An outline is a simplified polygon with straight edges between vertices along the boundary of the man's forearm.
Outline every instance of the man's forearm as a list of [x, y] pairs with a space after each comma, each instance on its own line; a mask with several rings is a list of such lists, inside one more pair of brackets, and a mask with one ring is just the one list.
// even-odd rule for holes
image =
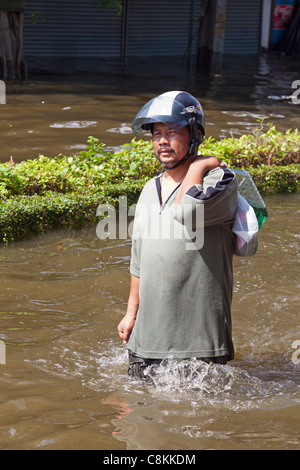
[[139, 278], [135, 277], [136, 276], [131, 275], [131, 283], [129, 297], [127, 306], [127, 310], [125, 315], [121, 321], [118, 326], [118, 333], [124, 344], [127, 344], [128, 341], [135, 322], [139, 305]]
[[137, 312], [139, 304], [139, 278], [135, 276], [131, 275], [131, 281], [130, 290], [127, 309], [127, 313], [135, 317], [136, 317]]
[[176, 205], [180, 203], [185, 193], [196, 184], [202, 184], [205, 173], [213, 169], [218, 167], [220, 163], [216, 157], [207, 157], [199, 156], [192, 162], [180, 187], [176, 195], [175, 201]]

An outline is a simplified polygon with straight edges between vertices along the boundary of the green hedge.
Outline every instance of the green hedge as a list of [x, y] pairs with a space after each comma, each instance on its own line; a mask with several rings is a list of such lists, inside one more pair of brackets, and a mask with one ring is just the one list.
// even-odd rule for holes
[[41, 233], [54, 228], [72, 225], [83, 225], [92, 215], [95, 216], [96, 210], [98, 203], [97, 197], [92, 195], [76, 195], [72, 194], [68, 195], [50, 193], [42, 196], [36, 195], [30, 196], [19, 196], [8, 200], [0, 207], [0, 219], [1, 235], [2, 241], [7, 242], [19, 238], [23, 238], [29, 235]]
[[[0, 165], [0, 241], [8, 242], [59, 227], [70, 226], [81, 226], [91, 221], [96, 221], [96, 207], [106, 202], [116, 204], [120, 195], [127, 195], [129, 205], [134, 203], [146, 181], [161, 168], [154, 154], [151, 142], [135, 139], [129, 144], [124, 145], [120, 152], [114, 154], [106, 151], [104, 145], [91, 136], [88, 141], [87, 150], [73, 156], [59, 155], [53, 158], [43, 156], [16, 164], [11, 161]], [[297, 130], [284, 133], [277, 131], [273, 126], [265, 133], [259, 129], [238, 139], [230, 138], [217, 141], [208, 138], [201, 147], [201, 153], [205, 155], [214, 155], [226, 162], [233, 168], [244, 168], [248, 170], [262, 195], [300, 191], [300, 171], [299, 167], [300, 153], [300, 136]]]
[[268, 195], [278, 193], [290, 193], [300, 191], [300, 169], [298, 164], [292, 164], [294, 165], [282, 166], [271, 165], [273, 166], [262, 165], [256, 168], [252, 168], [248, 167], [247, 169], [252, 177], [259, 191], [263, 195]]
[[130, 205], [136, 202], [142, 188], [142, 184], [136, 183], [127, 192], [121, 184], [112, 186], [106, 186], [101, 192], [61, 194], [49, 191], [41, 195], [35, 194], [31, 196], [17, 196], [6, 200], [0, 207], [0, 231], [1, 241], [6, 243], [15, 240], [27, 237], [34, 234], [42, 234], [50, 230], [55, 228], [83, 226], [88, 223], [97, 221], [96, 210], [100, 204], [110, 203], [117, 208], [120, 196], [127, 196], [127, 200]]

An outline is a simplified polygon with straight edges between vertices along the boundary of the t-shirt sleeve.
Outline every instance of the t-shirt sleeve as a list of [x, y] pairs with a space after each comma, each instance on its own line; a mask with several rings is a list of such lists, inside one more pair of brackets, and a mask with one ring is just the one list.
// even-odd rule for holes
[[140, 278], [140, 248], [141, 240], [139, 235], [140, 233], [140, 219], [139, 214], [141, 211], [139, 201], [135, 209], [134, 220], [133, 224], [132, 237], [131, 253], [130, 268], [130, 274]]
[[138, 244], [139, 246], [140, 241], [136, 239], [133, 239], [132, 242], [131, 252], [130, 269], [130, 274], [131, 274], [137, 277], [140, 277], [140, 264], [139, 249]]
[[[233, 222], [235, 214], [237, 209], [238, 191], [237, 183], [235, 175], [229, 168], [218, 167], [204, 175], [203, 184], [198, 184], [189, 189], [182, 199], [176, 210], [175, 219], [179, 222], [186, 225], [194, 224], [196, 220], [203, 220], [204, 226], [209, 226]], [[198, 219], [195, 215], [197, 211], [203, 211], [203, 217]]]

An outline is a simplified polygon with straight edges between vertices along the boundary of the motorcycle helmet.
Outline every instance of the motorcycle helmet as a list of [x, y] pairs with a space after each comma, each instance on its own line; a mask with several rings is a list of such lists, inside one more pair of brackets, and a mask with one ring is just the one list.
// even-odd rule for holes
[[[137, 114], [132, 123], [132, 130], [136, 136], [144, 130], [153, 130], [153, 124], [161, 122], [177, 130], [189, 125], [190, 131], [190, 147], [186, 156], [177, 164], [173, 168], [183, 164], [192, 155], [196, 155], [199, 146], [203, 140], [205, 132], [205, 120], [202, 107], [198, 100], [189, 93], [182, 91], [169, 91], [154, 98], [145, 104]], [[197, 132], [200, 128], [201, 135]]]

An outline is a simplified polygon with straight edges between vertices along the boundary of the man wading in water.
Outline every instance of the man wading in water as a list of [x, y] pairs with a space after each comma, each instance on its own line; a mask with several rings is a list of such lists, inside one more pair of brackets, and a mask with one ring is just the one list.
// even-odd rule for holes
[[[154, 151], [163, 168], [162, 172], [147, 182], [141, 194], [137, 205], [132, 240], [132, 251], [130, 268], [131, 284], [126, 314], [118, 325], [119, 336], [127, 346], [129, 354], [129, 376], [143, 379], [145, 367], [169, 358], [180, 359], [196, 358], [204, 361], [224, 364], [234, 357], [231, 321], [231, 307], [233, 284], [233, 273], [232, 262], [234, 246], [234, 235], [231, 229], [237, 207], [238, 191], [235, 175], [227, 166], [221, 165], [217, 158], [198, 155], [198, 148], [204, 135], [204, 114], [200, 104], [189, 92], [171, 91], [163, 94], [148, 102], [135, 117], [132, 126], [135, 135], [146, 129], [152, 131]], [[161, 226], [170, 228], [169, 233], [178, 233], [179, 229], [195, 235], [194, 240], [187, 243], [187, 237], [156, 237], [156, 228]], [[204, 224], [197, 224], [197, 210], [204, 211]], [[202, 233], [203, 244], [198, 243]]]

